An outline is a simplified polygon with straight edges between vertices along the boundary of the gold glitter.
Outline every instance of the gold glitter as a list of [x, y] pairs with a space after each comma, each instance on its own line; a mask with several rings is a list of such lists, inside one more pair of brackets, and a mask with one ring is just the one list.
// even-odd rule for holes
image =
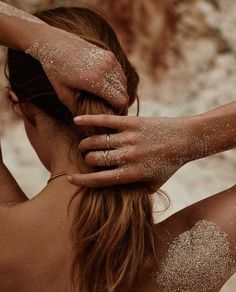
[[125, 165], [122, 167], [118, 169], [117, 170], [115, 180], [116, 183], [119, 183], [121, 180], [122, 179], [126, 176], [127, 176], [127, 170], [128, 172], [129, 165], [125, 164], [127, 165]]
[[[74, 76], [81, 81], [81, 84], [89, 84], [90, 88], [94, 88], [99, 92], [101, 96], [110, 98], [111, 99], [118, 104], [122, 95], [126, 92], [126, 89], [121, 82], [124, 75], [121, 66], [118, 62], [111, 61], [109, 57], [110, 52], [88, 43], [79, 37], [67, 32], [63, 31], [59, 34], [58, 34], [56, 39], [45, 43], [43, 40], [37, 40], [30, 48], [26, 50], [26, 53], [38, 60], [44, 68], [46, 73], [50, 73], [50, 78], [58, 79], [60, 74], [63, 74], [63, 80], [70, 82], [72, 86], [79, 86], [72, 81]], [[79, 88], [82, 90], [85, 88]]]
[[[136, 164], [138, 169], [141, 173], [143, 180], [158, 179], [162, 184], [171, 176], [181, 167], [187, 162], [188, 158], [188, 151], [184, 145], [186, 144], [183, 140], [179, 139], [179, 132], [173, 130], [173, 119], [164, 118], [160, 118], [158, 122], [151, 119], [149, 123], [147, 119], [141, 124], [140, 131], [140, 137], [145, 143], [149, 148], [149, 155], [144, 159], [140, 162]], [[166, 153], [170, 153], [170, 149], [172, 153], [171, 157], [167, 157]], [[166, 152], [166, 145], [168, 142], [169, 148]], [[161, 147], [164, 142], [165, 147]]]
[[123, 158], [128, 149], [129, 148], [123, 148], [123, 149], [112, 151], [112, 150], [107, 152], [107, 156], [105, 157], [104, 158], [103, 151], [95, 151], [92, 155], [94, 158], [96, 166], [120, 166], [125, 164], [124, 158]]
[[157, 273], [157, 283], [163, 292], [204, 292], [213, 290], [217, 288], [228, 280], [235, 270], [235, 261], [232, 259], [230, 243], [227, 234], [221, 231], [215, 223], [207, 220], [200, 220], [191, 229], [178, 236], [170, 245], [167, 253], [160, 265], [159, 270]]
[[[221, 151], [229, 150], [234, 148], [236, 144], [236, 137], [235, 139], [236, 130], [234, 124], [230, 121], [226, 119], [227, 120], [220, 120], [216, 118], [215, 117], [214, 126], [210, 125], [209, 124], [205, 122], [201, 123], [202, 131], [202, 140], [204, 141], [205, 149], [205, 153], [207, 153], [207, 155], [212, 155], [217, 153]], [[216, 148], [214, 143], [211, 141], [216, 141], [214, 140], [218, 141], [219, 146]], [[230, 136], [232, 142], [230, 146], [228, 142], [229, 138]], [[219, 141], [219, 136], [220, 138], [220, 144]]]
[[4, 14], [8, 16], [17, 18], [30, 22], [41, 24], [45, 24], [43, 21], [32, 15], [16, 8], [1, 1], [0, 2], [0, 13]]

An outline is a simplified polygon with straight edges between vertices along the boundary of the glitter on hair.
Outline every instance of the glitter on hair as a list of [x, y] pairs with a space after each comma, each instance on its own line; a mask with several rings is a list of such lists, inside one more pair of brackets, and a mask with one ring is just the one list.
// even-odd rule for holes
[[17, 18], [30, 22], [41, 24], [45, 24], [43, 21], [36, 17], [30, 14], [16, 8], [1, 1], [0, 2], [0, 13], [4, 14], [8, 16]]
[[157, 273], [157, 283], [163, 292], [204, 292], [216, 289], [232, 275], [236, 267], [235, 262], [232, 258], [230, 243], [227, 234], [221, 231], [215, 223], [207, 220], [200, 220], [191, 229], [178, 236], [169, 246], [168, 252], [163, 260], [162, 260]]

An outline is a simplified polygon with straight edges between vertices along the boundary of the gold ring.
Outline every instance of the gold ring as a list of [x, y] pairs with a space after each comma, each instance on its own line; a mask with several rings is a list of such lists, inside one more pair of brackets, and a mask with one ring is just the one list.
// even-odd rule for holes
[[108, 150], [111, 149], [110, 140], [110, 136], [108, 133], [106, 136], [106, 146]]
[[109, 151], [105, 150], [107, 151], [103, 151], [103, 158], [106, 159], [108, 155]]
[[104, 150], [106, 151], [103, 151], [103, 158], [104, 160], [103, 161], [105, 165], [109, 165], [108, 159], [107, 159], [109, 151], [108, 150]]

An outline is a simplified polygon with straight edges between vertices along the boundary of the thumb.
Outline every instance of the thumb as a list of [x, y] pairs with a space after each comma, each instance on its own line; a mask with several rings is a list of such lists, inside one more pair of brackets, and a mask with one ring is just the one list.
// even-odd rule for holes
[[76, 91], [58, 82], [54, 82], [56, 81], [52, 82], [51, 83], [53, 87], [56, 92], [58, 97], [63, 104], [74, 114], [76, 111], [76, 106], [75, 101], [76, 103], [75, 95], [76, 97]]

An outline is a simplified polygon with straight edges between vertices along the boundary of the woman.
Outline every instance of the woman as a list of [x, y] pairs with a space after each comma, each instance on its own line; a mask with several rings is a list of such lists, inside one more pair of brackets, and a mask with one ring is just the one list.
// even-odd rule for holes
[[[124, 289], [133, 290], [144, 280], [144, 275], [148, 275], [146, 271], [152, 271], [154, 263], [154, 227], [151, 212], [151, 200], [147, 195], [151, 190], [141, 183], [134, 186], [111, 187], [106, 189], [96, 190], [79, 190], [67, 182], [66, 175], [75, 172], [88, 170], [78, 150], [77, 144], [81, 139], [94, 134], [105, 133], [106, 129], [90, 127], [81, 128], [77, 129], [73, 122], [73, 115], [59, 100], [39, 62], [24, 53], [14, 50], [9, 50], [8, 57], [9, 78], [11, 89], [9, 96], [15, 111], [23, 120], [28, 137], [43, 164], [51, 171], [51, 178], [48, 184], [39, 195], [30, 201], [24, 199], [23, 203], [8, 207], [2, 207], [1, 224], [7, 226], [7, 230], [2, 227], [4, 242], [1, 248], [1, 262], [2, 272], [1, 279], [2, 291], [68, 291], [72, 283], [76, 291], [115, 291]], [[114, 32], [103, 18], [89, 10], [81, 8], [59, 8], [54, 10], [38, 13], [37, 17], [51, 25], [74, 33], [102, 47], [110, 49], [116, 56], [123, 69], [127, 78], [127, 88], [130, 104], [135, 100], [138, 82], [138, 77], [121, 48]], [[77, 114], [84, 114], [113, 113], [113, 109], [94, 95], [81, 91], [77, 103]], [[2, 182], [2, 192], [5, 193], [10, 184]], [[125, 108], [122, 114], [127, 114]], [[21, 268], [16, 268], [20, 262]]]
[[[9, 50], [8, 55], [9, 79], [12, 90], [8, 93], [15, 111], [23, 120], [28, 137], [42, 162], [51, 171], [51, 178], [47, 186], [32, 200], [28, 201], [24, 195], [19, 197], [20, 192], [6, 170], [1, 182], [3, 194], [11, 192], [18, 203], [2, 206], [0, 210], [2, 239], [1, 243], [1, 291], [69, 291], [71, 284], [76, 291], [217, 291], [234, 272], [235, 246], [236, 239], [234, 229], [235, 217], [231, 207], [235, 202], [234, 189], [181, 211], [158, 225], [154, 225], [152, 217], [152, 203], [150, 195], [154, 189], [144, 183], [97, 189], [78, 189], [67, 182], [66, 175], [75, 172], [87, 173], [94, 171], [86, 165], [83, 158], [76, 145], [81, 140], [95, 134], [105, 134], [110, 132], [106, 128], [81, 126], [77, 129], [73, 122], [73, 115], [59, 100], [39, 63], [29, 56], [14, 50]], [[114, 33], [105, 20], [90, 10], [79, 8], [59, 8], [54, 10], [38, 13], [37, 17], [48, 23], [87, 38], [92, 42], [112, 50], [126, 73], [130, 105], [135, 98], [138, 84], [138, 76], [128, 61], [121, 48]], [[76, 114], [113, 114], [112, 108], [91, 94], [81, 91], [77, 103]], [[101, 165], [106, 169], [111, 167], [113, 163], [107, 158], [107, 152], [103, 152]], [[227, 218], [222, 219], [222, 212], [227, 212]], [[107, 147], [112, 142], [106, 137]], [[186, 273], [186, 264], [191, 264], [188, 268]]]

